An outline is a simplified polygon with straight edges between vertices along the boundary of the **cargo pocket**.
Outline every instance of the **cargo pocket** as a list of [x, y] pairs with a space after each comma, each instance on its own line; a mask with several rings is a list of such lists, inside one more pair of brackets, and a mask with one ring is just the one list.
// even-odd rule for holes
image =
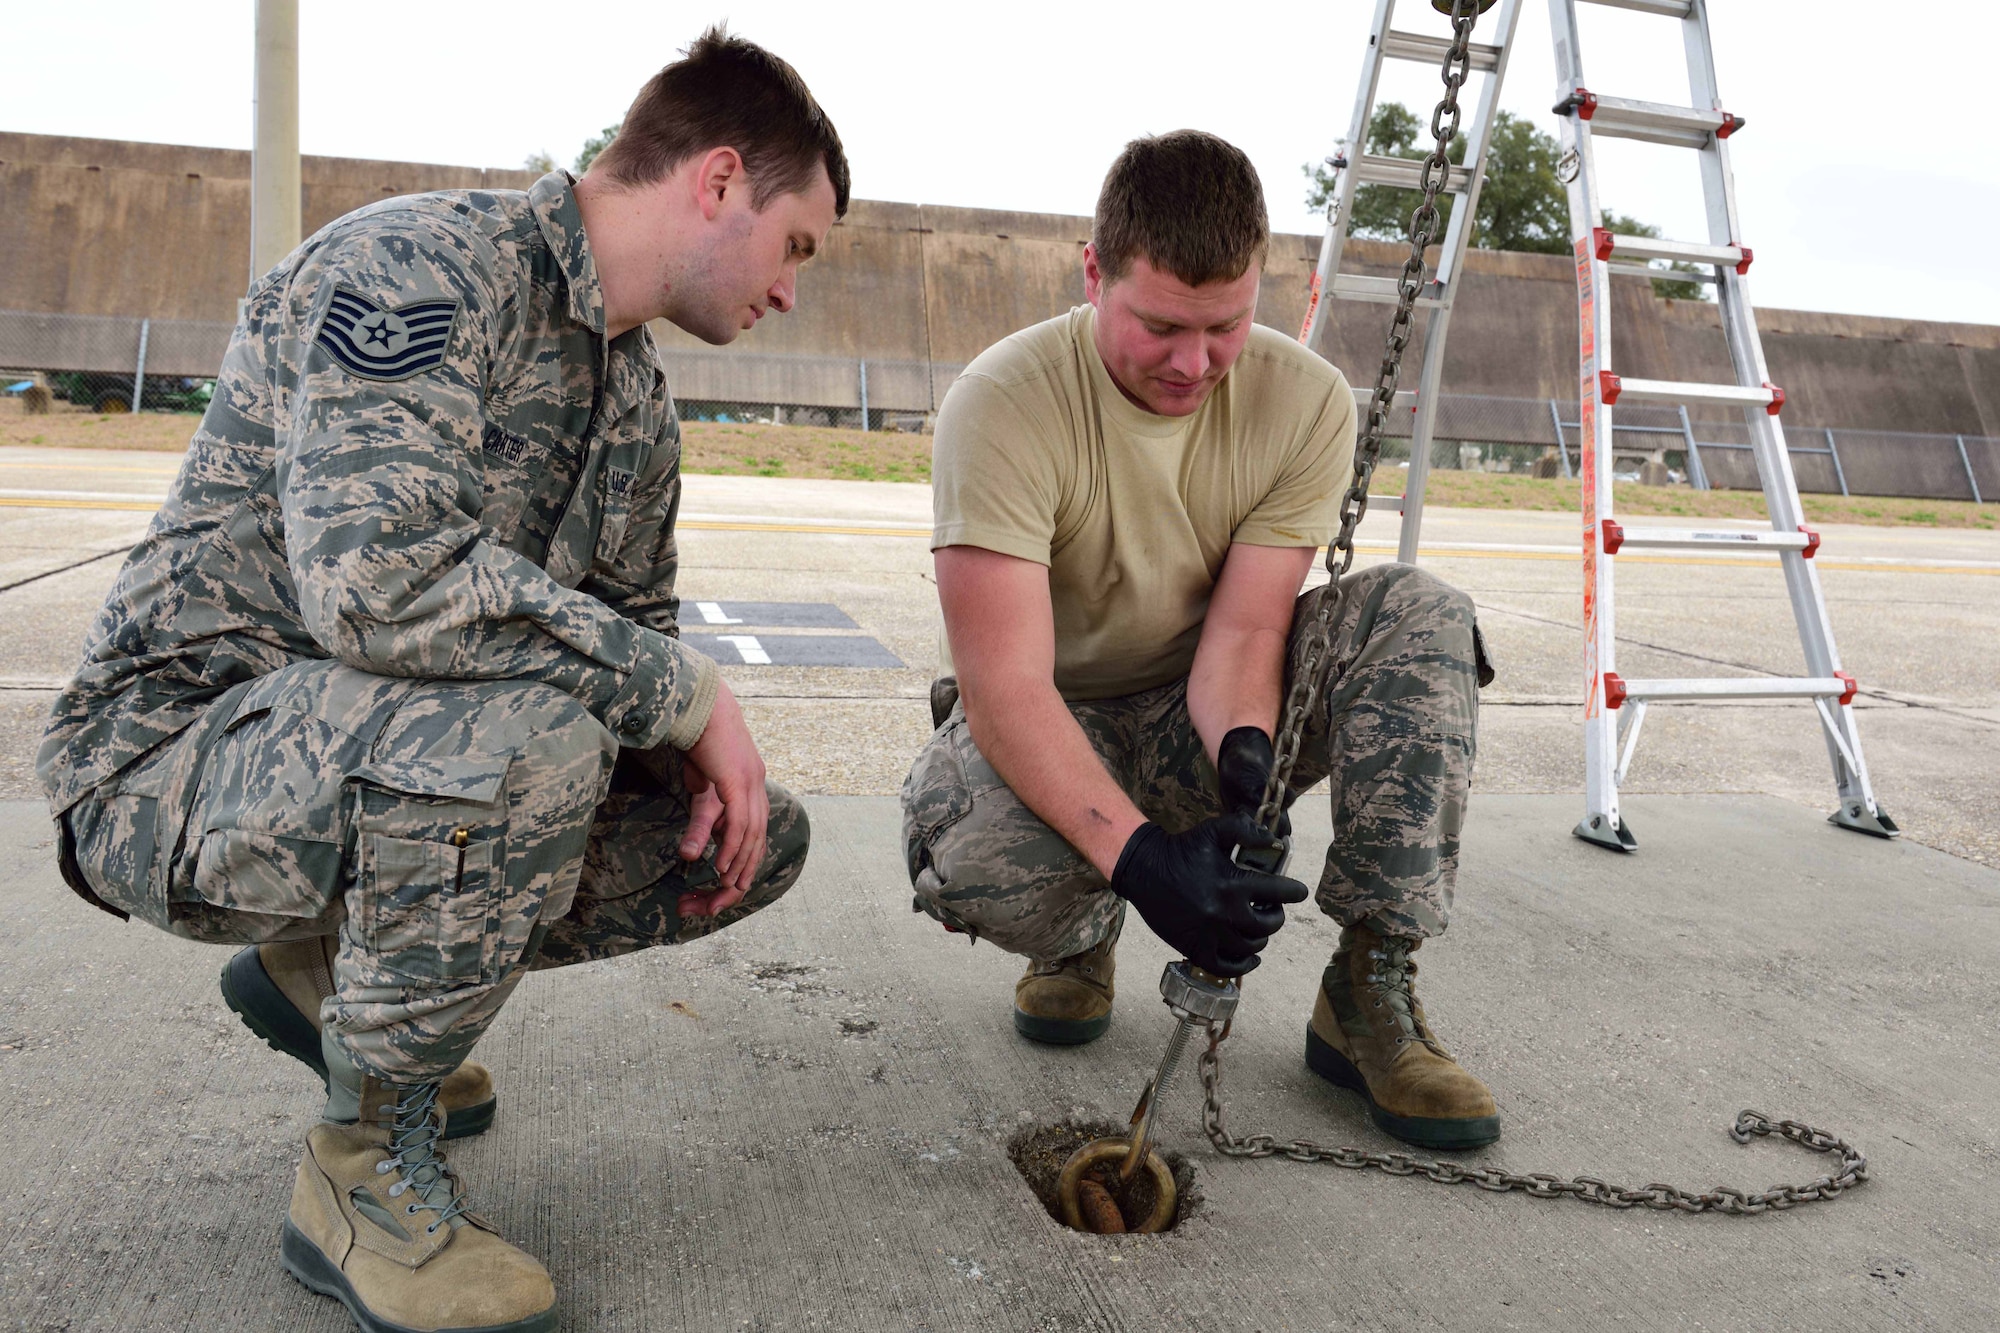
[[920, 754], [903, 788], [906, 865], [914, 891], [912, 910], [928, 914], [948, 930], [977, 939], [977, 931], [944, 904], [945, 882], [938, 868], [938, 843], [975, 808], [974, 771], [983, 772], [998, 780], [970, 740], [969, 727], [962, 716], [955, 717], [936, 733]]
[[381, 973], [370, 984], [434, 988], [486, 983], [497, 979], [498, 935], [504, 906], [505, 778], [510, 756], [466, 755], [447, 758], [376, 760], [355, 769], [359, 858], [357, 891], [349, 905], [355, 929], [371, 955], [368, 965]]
[[168, 889], [171, 899], [201, 915], [201, 904], [236, 914], [243, 938], [256, 940], [291, 937], [301, 921], [313, 921], [336, 910], [344, 879], [337, 790], [319, 775], [324, 767], [336, 768], [358, 742], [314, 715], [290, 707], [262, 704], [249, 691], [208, 751], [192, 805], [185, 846]]
[[198, 898], [211, 906], [252, 915], [312, 919], [326, 913], [340, 889], [341, 859], [339, 846], [331, 841], [287, 836], [238, 827], [219, 827], [202, 831], [195, 855], [192, 886]]
[[[61, 850], [66, 853], [65, 881], [85, 899], [118, 915], [133, 916], [164, 929], [167, 919], [166, 903], [155, 887], [157, 800], [154, 796], [118, 792], [112, 783], [113, 791], [88, 795], [61, 816]], [[76, 878], [70, 880], [67, 867], [75, 868]]]
[[962, 717], [933, 736], [920, 753], [906, 779], [902, 793], [906, 849], [913, 877], [920, 867], [919, 855], [930, 847], [943, 832], [969, 814], [974, 800], [962, 751], [971, 749], [968, 737], [962, 745], [960, 739], [968, 729]]

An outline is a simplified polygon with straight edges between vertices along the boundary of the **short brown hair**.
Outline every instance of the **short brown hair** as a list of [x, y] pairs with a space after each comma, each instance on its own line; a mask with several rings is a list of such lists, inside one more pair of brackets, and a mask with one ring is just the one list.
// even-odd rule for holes
[[718, 147], [733, 147], [742, 157], [751, 185], [752, 206], [760, 210], [777, 196], [809, 189], [817, 168], [823, 166], [835, 192], [837, 216], [844, 216], [849, 204], [850, 172], [837, 131], [793, 67], [770, 51], [717, 25], [707, 30], [683, 52], [684, 58], [664, 67], [643, 86], [614, 137], [591, 165], [627, 187], [654, 183], [698, 153]]
[[1192, 129], [1129, 141], [1106, 175], [1097, 204], [1093, 228], [1093, 247], [1105, 282], [1119, 280], [1140, 256], [1192, 287], [1237, 279], [1268, 253], [1269, 227], [1261, 181], [1245, 153], [1220, 138]]

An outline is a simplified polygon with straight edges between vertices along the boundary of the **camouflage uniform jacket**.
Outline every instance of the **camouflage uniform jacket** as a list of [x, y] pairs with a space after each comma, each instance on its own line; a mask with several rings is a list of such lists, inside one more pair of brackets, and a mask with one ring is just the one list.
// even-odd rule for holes
[[604, 299], [569, 176], [556, 171], [524, 192], [448, 192], [387, 200], [330, 223], [252, 287], [209, 406], [165, 504], [127, 560], [87, 639], [84, 663], [57, 700], [37, 766], [56, 813], [186, 726], [228, 687], [302, 660], [331, 658], [385, 677], [535, 680], [571, 694], [630, 747], [691, 746], [705, 727], [718, 689], [715, 664], [677, 640], [675, 517], [679, 501], [679, 432], [665, 379], [644, 326], [607, 340]]

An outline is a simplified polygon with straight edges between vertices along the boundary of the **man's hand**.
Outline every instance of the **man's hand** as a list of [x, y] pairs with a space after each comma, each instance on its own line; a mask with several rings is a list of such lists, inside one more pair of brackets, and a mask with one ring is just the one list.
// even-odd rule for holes
[[1133, 904], [1153, 932], [1200, 967], [1224, 977], [1242, 976], [1259, 965], [1258, 953], [1284, 922], [1283, 904], [1304, 902], [1309, 893], [1304, 883], [1236, 866], [1230, 856], [1237, 846], [1267, 847], [1273, 842], [1248, 814], [1232, 813], [1202, 822], [1181, 834], [1169, 834], [1156, 823], [1144, 823], [1131, 835], [1112, 875], [1110, 889]]
[[735, 905], [746, 894], [765, 853], [769, 816], [765, 765], [749, 733], [738, 704], [726, 683], [718, 683], [718, 696], [706, 729], [684, 757], [684, 774], [690, 801], [690, 821], [678, 851], [683, 860], [696, 861], [714, 836], [719, 844], [715, 859], [718, 876], [717, 888], [681, 894], [678, 907], [681, 917], [715, 916]]
[[[1224, 813], [1243, 813], [1255, 818], [1263, 799], [1275, 761], [1272, 739], [1264, 730], [1255, 726], [1239, 726], [1229, 731], [1220, 742], [1216, 763]], [[1291, 828], [1288, 812], [1281, 807], [1275, 832], [1280, 837], [1290, 836]]]

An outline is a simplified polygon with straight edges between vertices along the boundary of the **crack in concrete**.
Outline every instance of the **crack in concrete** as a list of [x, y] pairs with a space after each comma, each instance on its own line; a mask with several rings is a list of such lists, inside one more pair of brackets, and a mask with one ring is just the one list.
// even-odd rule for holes
[[116, 556], [121, 556], [127, 553], [129, 548], [123, 547], [104, 552], [0, 586], [0, 593], [4, 593], [50, 577]]

